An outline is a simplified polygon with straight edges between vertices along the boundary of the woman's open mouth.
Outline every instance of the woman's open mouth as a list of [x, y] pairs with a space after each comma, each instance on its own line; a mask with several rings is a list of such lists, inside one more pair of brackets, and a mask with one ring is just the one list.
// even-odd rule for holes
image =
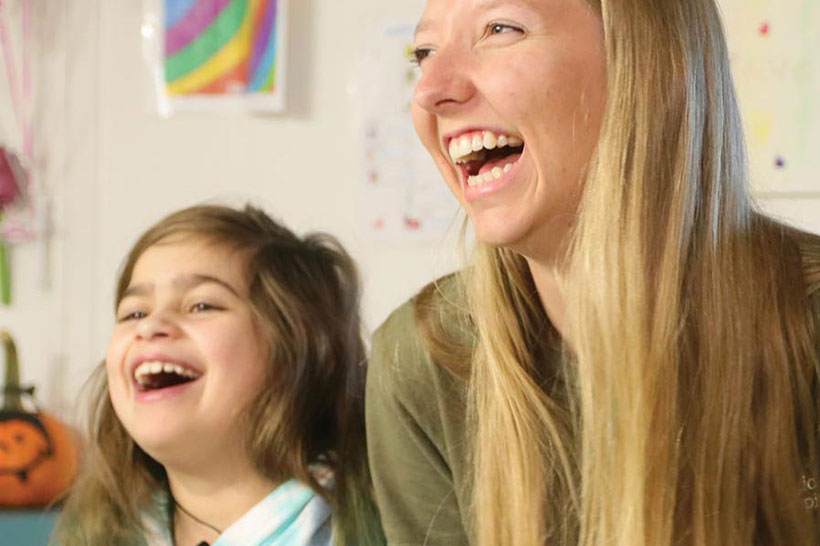
[[135, 369], [133, 374], [137, 391], [142, 392], [155, 391], [184, 384], [194, 381], [204, 374], [191, 368], [179, 364], [157, 361], [145, 361], [138, 365]]
[[450, 157], [462, 173], [462, 180], [468, 187], [474, 187], [500, 180], [506, 172], [510, 171], [523, 154], [524, 142], [520, 138], [485, 130], [465, 134], [450, 140], [448, 148]]

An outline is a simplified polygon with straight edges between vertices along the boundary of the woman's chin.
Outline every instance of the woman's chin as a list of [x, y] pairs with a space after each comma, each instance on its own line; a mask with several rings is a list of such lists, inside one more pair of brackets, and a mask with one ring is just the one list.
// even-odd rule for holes
[[520, 247], [522, 242], [526, 240], [529, 230], [526, 225], [521, 222], [504, 217], [493, 217], [485, 212], [478, 214], [471, 214], [470, 218], [475, 237], [477, 241], [488, 246], [514, 249]]
[[522, 216], [506, 215], [492, 215], [485, 212], [470, 215], [472, 227], [477, 241], [488, 246], [511, 250], [527, 258], [546, 264], [552, 264], [561, 259], [566, 251], [566, 244], [569, 239], [575, 216], [569, 213], [559, 214], [539, 222], [526, 220]]

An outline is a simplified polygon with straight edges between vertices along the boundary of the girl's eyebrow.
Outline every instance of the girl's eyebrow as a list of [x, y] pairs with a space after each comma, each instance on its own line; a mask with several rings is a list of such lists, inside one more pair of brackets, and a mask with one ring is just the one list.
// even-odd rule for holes
[[188, 290], [205, 283], [215, 283], [225, 288], [237, 297], [241, 297], [238, 291], [230, 284], [226, 281], [214, 276], [201, 274], [189, 274], [176, 277], [172, 284], [176, 287]]
[[[189, 290], [204, 283], [214, 283], [223, 287], [232, 293], [237, 297], [241, 297], [236, 289], [229, 283], [215, 276], [202, 274], [187, 274], [176, 277], [172, 283], [175, 288], [183, 290]], [[130, 286], [124, 291], [121, 299], [131, 296], [145, 296], [154, 292], [154, 283], [142, 283]]]

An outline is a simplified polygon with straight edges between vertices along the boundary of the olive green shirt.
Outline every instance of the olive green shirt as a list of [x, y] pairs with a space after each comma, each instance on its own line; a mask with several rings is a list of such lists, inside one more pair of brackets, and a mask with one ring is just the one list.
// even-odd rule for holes
[[[465, 433], [466, 381], [432, 361], [417, 330], [414, 305], [411, 300], [396, 310], [374, 334], [367, 380], [366, 402], [369, 454], [376, 496], [388, 542], [392, 546], [459, 546], [469, 544], [465, 527], [470, 528], [471, 476], [467, 451], [470, 442]], [[442, 290], [455, 293], [455, 283], [451, 278], [442, 282]]]
[[[416, 323], [414, 301], [410, 300], [397, 309], [374, 333], [367, 381], [366, 408], [369, 456], [375, 492], [388, 542], [391, 546], [460, 546], [472, 543], [473, 515], [471, 508], [472, 478], [468, 461], [471, 438], [465, 427], [467, 380], [433, 362], [423, 343]], [[809, 277], [810, 309], [820, 328], [820, 242], [813, 238], [812, 262], [804, 264]], [[464, 303], [453, 278], [446, 278], [439, 282], [439, 290], [457, 306]]]

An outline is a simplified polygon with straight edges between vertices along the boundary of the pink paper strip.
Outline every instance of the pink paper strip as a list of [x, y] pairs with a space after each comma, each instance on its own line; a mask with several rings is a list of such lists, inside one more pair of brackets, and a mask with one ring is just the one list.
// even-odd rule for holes
[[[0, 14], [0, 46], [2, 46], [7, 76], [12, 97], [13, 106], [16, 118], [21, 127], [24, 128], [24, 120], [20, 102], [19, 91], [19, 84], [15, 67], [15, 58], [11, 43], [8, 37], [5, 18]], [[0, 0], [0, 12], [4, 9], [2, 0]]]

